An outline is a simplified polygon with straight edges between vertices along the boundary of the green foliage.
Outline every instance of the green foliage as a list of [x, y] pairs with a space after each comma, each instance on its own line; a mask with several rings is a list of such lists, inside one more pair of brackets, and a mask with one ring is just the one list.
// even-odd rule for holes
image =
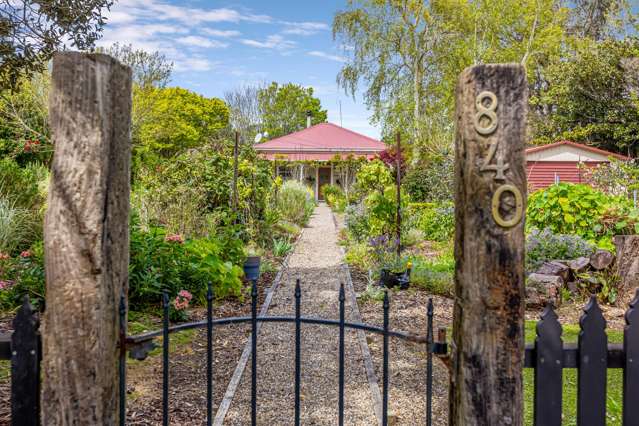
[[287, 254], [293, 250], [293, 246], [288, 238], [282, 238], [278, 239], [273, 239], [273, 255], [277, 257], [283, 257], [287, 255]]
[[129, 287], [129, 298], [131, 305], [139, 308], [161, 302], [162, 291], [166, 290], [172, 298], [183, 288], [192, 293], [195, 299], [203, 303], [205, 299], [208, 283], [212, 282], [215, 298], [221, 298], [230, 296], [241, 297], [241, 281], [242, 269], [225, 259], [226, 254], [220, 241], [210, 238], [182, 241], [177, 238], [172, 239], [162, 228], [153, 228], [146, 232], [134, 226], [131, 233], [131, 255], [129, 269], [130, 280]]
[[22, 1], [3, 1], [0, 21], [0, 89], [15, 88], [20, 77], [44, 70], [55, 52], [66, 46], [78, 50], [89, 50], [100, 36], [107, 12], [113, 1], [109, 0], [85, 0], [78, 2], [51, 0], [26, 0]]
[[[385, 235], [396, 235], [397, 231], [397, 191], [395, 187], [389, 186], [382, 193], [374, 192], [367, 197], [364, 202], [368, 216], [368, 236]], [[409, 203], [409, 197], [402, 193], [400, 200], [400, 208], [405, 211]], [[402, 230], [406, 231], [410, 228], [407, 221], [402, 221]]]
[[424, 237], [428, 240], [435, 241], [449, 241], [454, 234], [455, 228], [454, 205], [450, 202], [445, 203], [412, 203], [408, 209], [409, 215], [413, 216], [413, 223], [424, 233]]
[[429, 2], [414, 0], [399, 2], [360, 0], [351, 0], [345, 10], [336, 14], [333, 24], [333, 31], [340, 44], [355, 47], [346, 53], [348, 59], [338, 75], [339, 83], [351, 93], [356, 93], [361, 83], [365, 101], [373, 113], [373, 120], [382, 124], [385, 136], [399, 131], [410, 136], [413, 159], [440, 154], [450, 147], [454, 110], [454, 89], [459, 75], [464, 68], [475, 64], [511, 62], [522, 63], [527, 66], [531, 87], [535, 89], [542, 84], [543, 66], [558, 57], [566, 41], [566, 28], [567, 9], [557, 0], [486, 0], [467, 2], [452, 0]]
[[581, 184], [559, 183], [542, 190], [537, 191], [529, 197], [527, 212], [527, 225], [532, 228], [543, 229], [547, 228], [555, 234], [574, 234], [582, 237], [589, 241], [608, 247], [611, 245], [610, 237], [616, 234], [624, 233], [630, 225], [634, 228], [635, 222], [630, 220], [636, 217], [636, 212], [631, 214], [628, 200], [620, 197], [609, 196], [595, 190], [590, 186]]
[[259, 108], [262, 116], [262, 127], [268, 134], [270, 138], [274, 138], [285, 135], [304, 129], [307, 123], [307, 111], [311, 112], [313, 125], [327, 121], [327, 111], [322, 109], [320, 100], [313, 96], [313, 88], [306, 88], [292, 83], [288, 83], [281, 86], [274, 81], [270, 86], [259, 90], [258, 95]]
[[45, 284], [44, 251], [42, 241], [34, 244], [30, 250], [22, 252], [20, 255], [13, 258], [0, 255], [0, 309], [5, 310], [14, 309], [22, 304], [22, 300], [25, 295], [29, 296], [34, 305], [41, 308], [44, 306]]
[[229, 117], [229, 111], [226, 105], [222, 100], [214, 98], [206, 98], [193, 92], [177, 87], [170, 88], [152, 88], [144, 90], [146, 98], [133, 108], [136, 115], [135, 108], [146, 108], [145, 118], [139, 124], [139, 128], [134, 130], [135, 153], [143, 158], [168, 157], [174, 156], [193, 148], [200, 147], [211, 141], [216, 134], [228, 125]]
[[383, 193], [385, 188], [395, 182], [389, 168], [380, 160], [376, 159], [363, 165], [359, 170], [356, 176], [355, 190], [360, 197], [366, 196], [372, 192], [376, 192]]
[[13, 158], [19, 165], [23, 166], [31, 162], [40, 162], [48, 164], [52, 156], [53, 147], [50, 141], [48, 122], [48, 99], [50, 88], [50, 74], [45, 71], [22, 80], [19, 91], [0, 91], [0, 158]]
[[449, 202], [453, 200], [454, 184], [454, 174], [453, 165], [454, 159], [450, 156], [444, 157], [410, 167], [406, 174], [402, 179], [402, 185], [410, 196], [412, 201], [419, 202]]
[[583, 166], [582, 170], [588, 182], [596, 189], [610, 195], [614, 195], [623, 196], [627, 198], [633, 198], [633, 191], [639, 190], [639, 161], [635, 159], [628, 161], [622, 161], [611, 158], [609, 162], [600, 164], [596, 167]]
[[315, 204], [312, 191], [303, 184], [293, 180], [289, 180], [284, 183], [278, 193], [277, 198], [277, 207], [282, 217], [288, 221], [302, 226], [306, 224], [314, 210]]
[[414, 256], [410, 259], [412, 267], [411, 278], [411, 285], [415, 285], [424, 289], [432, 293], [449, 297], [454, 295], [454, 283], [453, 276], [455, 268], [455, 261], [451, 244], [447, 244], [444, 249], [438, 256], [434, 257], [425, 258], [421, 256]]
[[41, 226], [33, 215], [31, 211], [17, 206], [12, 202], [5, 198], [0, 197], [0, 254], [14, 254], [18, 251], [27, 248], [35, 237], [39, 235], [39, 229]]
[[348, 203], [347, 199], [341, 187], [337, 185], [324, 185], [321, 189], [327, 203], [333, 210], [339, 213], [343, 213]]
[[555, 63], [548, 67], [546, 74], [547, 82], [539, 97], [531, 99], [534, 106], [550, 112], [538, 120], [534, 121], [538, 143], [553, 142], [558, 139], [567, 139], [592, 145], [615, 152], [628, 153], [636, 153], [639, 130], [639, 99], [636, 94], [639, 89], [636, 58], [639, 54], [639, 39], [634, 37], [621, 40], [615, 39], [607, 39], [602, 41], [582, 40], [576, 43], [574, 56]]
[[367, 243], [359, 242], [355, 242], [350, 244], [346, 253], [345, 258], [346, 262], [350, 265], [354, 266], [361, 270], [366, 271], [372, 269], [372, 261], [369, 247]]
[[[224, 149], [205, 148], [188, 152], [161, 163], [154, 167], [145, 167], [140, 170], [131, 201], [140, 215], [142, 226], [147, 227], [159, 223], [163, 224], [169, 232], [177, 233], [190, 237], [198, 237], [217, 234], [218, 228], [234, 221], [235, 216], [230, 209], [232, 204], [233, 158], [230, 147]], [[271, 237], [262, 226], [271, 227], [277, 222], [278, 217], [268, 209], [272, 182], [270, 165], [266, 161], [258, 160], [251, 149], [241, 150], [238, 166], [238, 214], [241, 223], [245, 225], [245, 233], [240, 237], [246, 241], [250, 239], [267, 244], [271, 244]], [[265, 241], [258, 241], [262, 235]]]
[[9, 200], [19, 207], [37, 210], [44, 205], [46, 197], [46, 188], [48, 184], [49, 174], [47, 169], [39, 164], [29, 163], [25, 167], [21, 167], [13, 160], [9, 158], [4, 158], [0, 160], [0, 196]]
[[594, 252], [595, 248], [592, 244], [577, 235], [573, 235], [555, 234], [548, 228], [541, 231], [534, 228], [526, 238], [526, 270], [533, 271], [546, 261], [557, 260], [566, 260], [575, 259], [579, 257], [588, 257]]

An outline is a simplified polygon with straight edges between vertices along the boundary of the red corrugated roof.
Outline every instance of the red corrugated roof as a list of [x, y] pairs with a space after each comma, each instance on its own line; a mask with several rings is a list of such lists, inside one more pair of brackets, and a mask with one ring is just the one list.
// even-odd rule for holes
[[629, 157], [604, 150], [594, 147], [566, 140], [563, 140], [550, 144], [533, 147], [526, 150], [526, 154], [528, 154], [546, 150], [552, 148], [563, 145], [569, 145], [579, 149], [595, 153], [609, 157], [613, 157], [620, 160], [628, 160]]
[[378, 153], [384, 151], [387, 147], [384, 143], [377, 140], [341, 127], [331, 123], [321, 123], [309, 128], [259, 144], [255, 145], [255, 149], [259, 152], [268, 153], [274, 152], [279, 153], [303, 153], [307, 154], [316, 153], [347, 153], [351, 152], [364, 153]]

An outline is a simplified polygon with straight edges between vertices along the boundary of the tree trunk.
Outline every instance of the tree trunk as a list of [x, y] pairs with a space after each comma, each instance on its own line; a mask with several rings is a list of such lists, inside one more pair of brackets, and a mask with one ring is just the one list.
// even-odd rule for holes
[[44, 232], [46, 267], [46, 308], [43, 327], [43, 372], [42, 415], [44, 425], [112, 425], [118, 423], [118, 308], [120, 295], [128, 287], [130, 159], [131, 70], [107, 55], [69, 53], [56, 54], [53, 60], [52, 89], [50, 100], [50, 121], [55, 150], [51, 172], [51, 181]]
[[483, 65], [467, 69], [462, 73], [457, 87], [456, 176], [456, 226], [455, 249], [456, 262], [455, 285], [456, 296], [453, 331], [454, 345], [450, 392], [450, 424], [462, 426], [483, 425], [523, 425], [523, 389], [522, 380], [524, 345], [524, 223], [526, 180], [524, 153], [527, 109], [527, 82], [524, 68], [518, 65]]
[[622, 235], [613, 237], [616, 248], [617, 258], [616, 268], [620, 279], [620, 287], [626, 292], [634, 295], [634, 291], [639, 285], [639, 235]]

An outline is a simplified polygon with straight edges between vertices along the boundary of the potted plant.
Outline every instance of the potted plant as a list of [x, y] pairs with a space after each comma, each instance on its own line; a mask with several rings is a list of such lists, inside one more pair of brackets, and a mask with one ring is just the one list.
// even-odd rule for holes
[[255, 281], [259, 278], [260, 274], [260, 270], [261, 256], [262, 251], [257, 246], [253, 244], [249, 244], [246, 249], [246, 259], [243, 266], [244, 273], [246, 278], [250, 281]]
[[387, 288], [399, 287], [403, 290], [409, 287], [411, 269], [412, 266], [410, 262], [406, 263], [399, 256], [382, 265], [380, 272], [380, 284]]

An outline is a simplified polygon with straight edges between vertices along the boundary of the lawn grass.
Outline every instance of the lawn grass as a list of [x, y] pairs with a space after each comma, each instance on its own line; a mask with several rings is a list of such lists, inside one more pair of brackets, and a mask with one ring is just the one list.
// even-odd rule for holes
[[[621, 369], [608, 369], [607, 401], [607, 425], [620, 425], [622, 420], [623, 375]], [[562, 425], [572, 426], [576, 424], [577, 390], [577, 369], [564, 369], [563, 378], [563, 418]], [[524, 393], [525, 415], [525, 425], [533, 425], [534, 377], [534, 371], [530, 369], [524, 369]], [[578, 325], [563, 325], [563, 332], [562, 336], [564, 343], [576, 343], [580, 329]], [[536, 321], [525, 321], [526, 343], [533, 343], [536, 335], [535, 329]], [[623, 331], [607, 330], [609, 343], [623, 343]]]

